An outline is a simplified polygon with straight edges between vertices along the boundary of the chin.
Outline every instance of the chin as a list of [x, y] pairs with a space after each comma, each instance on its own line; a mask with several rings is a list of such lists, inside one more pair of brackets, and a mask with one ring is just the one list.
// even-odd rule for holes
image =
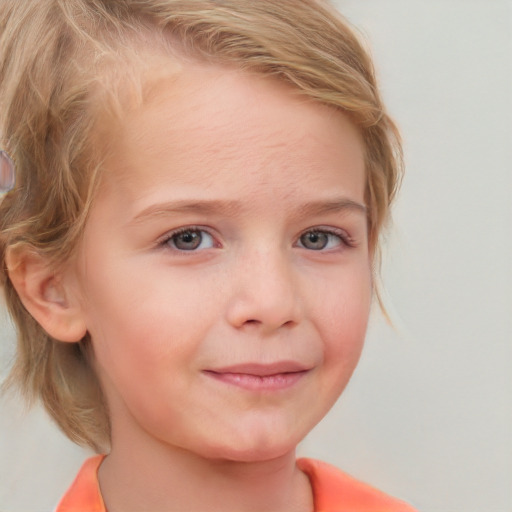
[[286, 456], [295, 451], [295, 446], [290, 446], [279, 448], [265, 446], [267, 447], [253, 447], [245, 449], [234, 449], [231, 447], [226, 450], [216, 450], [216, 455], [211, 457], [212, 459], [221, 460], [232, 462], [245, 463], [259, 463], [278, 459]]
[[207, 458], [230, 460], [234, 462], [243, 462], [247, 463], [256, 462], [262, 462], [280, 458], [295, 452], [296, 447], [304, 436], [300, 436], [290, 433], [280, 436], [273, 432], [260, 431], [256, 432], [247, 432], [242, 436], [233, 435], [224, 446], [212, 446], [207, 450], [211, 456]]

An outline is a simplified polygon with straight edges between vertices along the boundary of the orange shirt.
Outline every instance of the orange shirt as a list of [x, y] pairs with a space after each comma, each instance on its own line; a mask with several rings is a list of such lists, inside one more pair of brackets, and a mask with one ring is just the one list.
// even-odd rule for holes
[[[299, 467], [309, 478], [312, 486], [314, 499], [314, 512], [416, 512], [413, 508], [401, 501], [395, 499], [363, 483], [358, 481], [334, 467], [319, 461], [304, 458], [297, 461]], [[99, 455], [86, 460], [73, 483], [56, 508], [55, 512], [107, 512], [100, 491], [97, 475], [103, 456]]]
[[414, 508], [404, 502], [390, 496], [356, 479], [336, 468], [326, 463], [312, 459], [302, 458], [297, 461], [299, 468], [309, 477], [313, 491], [314, 507], [314, 512], [416, 512]]

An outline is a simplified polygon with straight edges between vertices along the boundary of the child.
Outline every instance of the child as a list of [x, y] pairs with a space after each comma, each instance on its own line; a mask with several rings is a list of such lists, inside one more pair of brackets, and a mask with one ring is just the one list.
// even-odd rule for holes
[[56, 511], [295, 511], [411, 511], [410, 507], [321, 462], [294, 458], [297, 444], [329, 410], [348, 382], [361, 353], [374, 285], [379, 238], [400, 177], [400, 138], [379, 99], [370, 59], [345, 22], [322, 0], [37, 0], [28, 2], [0, 1], [0, 128], [4, 189], [9, 189], [0, 206], [0, 279], [18, 331], [18, 353], [8, 383], [19, 385], [29, 399], [39, 398], [69, 438], [103, 453], [87, 461]]

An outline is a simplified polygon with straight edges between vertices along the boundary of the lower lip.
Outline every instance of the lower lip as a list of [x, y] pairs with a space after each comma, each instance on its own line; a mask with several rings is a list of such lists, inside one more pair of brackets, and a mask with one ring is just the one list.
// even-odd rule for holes
[[205, 371], [207, 375], [226, 384], [232, 385], [240, 388], [252, 391], [276, 391], [288, 389], [296, 384], [306, 375], [307, 371], [284, 373], [262, 376], [240, 373], [220, 373]]

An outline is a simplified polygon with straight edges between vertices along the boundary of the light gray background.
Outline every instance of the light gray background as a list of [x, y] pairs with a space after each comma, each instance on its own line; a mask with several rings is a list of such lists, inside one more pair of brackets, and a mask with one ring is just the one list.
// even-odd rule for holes
[[[512, 4], [511, 0], [338, 0], [337, 5], [360, 29], [372, 46], [385, 98], [404, 135], [408, 169], [386, 253], [384, 276], [388, 302], [396, 328], [391, 329], [377, 312], [373, 317], [362, 362], [341, 401], [301, 446], [300, 453], [326, 460], [393, 494], [403, 497], [425, 512], [512, 512], [512, 177]], [[20, 405], [4, 401], [0, 406], [0, 511], [19, 512], [51, 510], [87, 454], [64, 439], [37, 409], [24, 417]], [[5, 318], [0, 321], [2, 370], [6, 367], [14, 338]]]

